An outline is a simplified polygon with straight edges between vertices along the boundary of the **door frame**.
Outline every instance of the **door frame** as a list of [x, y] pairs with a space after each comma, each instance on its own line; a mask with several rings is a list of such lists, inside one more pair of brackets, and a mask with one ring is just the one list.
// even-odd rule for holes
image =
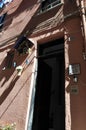
[[[63, 52], [64, 50], [64, 46], [63, 48], [64, 44], [64, 41], [63, 43], [63, 47], [61, 44], [61, 48], [59, 48], [57, 52], [54, 52], [50, 54], [43, 55], [39, 55], [39, 46], [44, 45], [44, 44], [38, 45], [38, 60], [41, 58], [43, 58], [47, 56], [54, 55], [58, 53], [59, 54]], [[65, 88], [65, 83], [64, 86]], [[44, 43], [46, 44], [48, 43]], [[65, 98], [65, 95], [64, 96]]]

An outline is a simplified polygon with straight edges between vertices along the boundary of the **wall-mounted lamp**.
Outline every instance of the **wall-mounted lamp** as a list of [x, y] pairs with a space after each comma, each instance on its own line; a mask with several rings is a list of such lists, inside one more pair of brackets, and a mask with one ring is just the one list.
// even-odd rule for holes
[[76, 38], [73, 36], [69, 36], [68, 39], [68, 41], [72, 41]]
[[78, 82], [78, 78], [75, 74], [73, 77], [73, 82], [77, 83]]
[[69, 67], [69, 75], [72, 76], [73, 76], [73, 82], [77, 83], [78, 81], [78, 76], [76, 76], [80, 74], [80, 64], [70, 64]]
[[20, 76], [21, 76], [23, 68], [22, 66], [17, 66], [16, 69], [19, 77]]

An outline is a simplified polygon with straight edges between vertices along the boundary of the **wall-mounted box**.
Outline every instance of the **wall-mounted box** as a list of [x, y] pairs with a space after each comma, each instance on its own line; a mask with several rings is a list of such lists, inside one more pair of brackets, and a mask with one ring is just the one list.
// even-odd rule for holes
[[76, 75], [80, 74], [80, 64], [70, 64], [69, 67], [69, 75]]

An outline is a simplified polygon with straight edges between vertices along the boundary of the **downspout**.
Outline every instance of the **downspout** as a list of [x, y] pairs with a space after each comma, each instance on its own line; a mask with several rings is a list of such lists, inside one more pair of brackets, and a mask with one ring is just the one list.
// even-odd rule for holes
[[84, 46], [83, 57], [85, 61], [86, 59], [86, 23], [85, 14], [85, 10], [84, 1], [82, 0], [80, 0], [81, 11], [82, 21], [83, 27], [84, 39]]
[[38, 65], [37, 52], [37, 43], [35, 46], [35, 52], [34, 59], [33, 70], [31, 80], [30, 90], [29, 94], [29, 98], [27, 112], [26, 122], [25, 126], [25, 130], [32, 130], [33, 114], [34, 110], [34, 105], [35, 95], [36, 87], [35, 89], [36, 85], [37, 71]]

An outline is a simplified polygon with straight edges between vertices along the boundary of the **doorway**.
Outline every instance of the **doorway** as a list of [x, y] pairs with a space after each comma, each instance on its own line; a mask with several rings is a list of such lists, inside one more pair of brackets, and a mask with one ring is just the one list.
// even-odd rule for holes
[[64, 39], [60, 39], [58, 40], [52, 41], [48, 43], [44, 44], [38, 46], [39, 51], [38, 66], [38, 74], [37, 78], [36, 91], [34, 109], [33, 122], [32, 126], [32, 130], [65, 130], [65, 80], [64, 82], [65, 73], [64, 75], [65, 70], [64, 53]]

